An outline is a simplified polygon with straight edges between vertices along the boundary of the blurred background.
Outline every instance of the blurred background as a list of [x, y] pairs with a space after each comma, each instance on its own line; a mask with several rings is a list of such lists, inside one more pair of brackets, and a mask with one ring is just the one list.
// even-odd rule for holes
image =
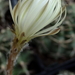
[[[36, 38], [30, 41], [29, 43], [29, 47], [28, 47], [21, 52], [20, 56], [18, 58], [16, 63], [15, 64], [14, 68], [13, 75], [28, 75], [26, 74], [35, 75], [75, 75], [75, 0], [65, 0], [66, 5], [67, 9], [67, 16], [65, 20], [61, 26], [61, 31], [57, 34], [52, 36], [48, 36]], [[10, 32], [10, 28], [12, 28], [13, 21], [12, 20], [10, 13], [8, 4], [8, 0], [0, 0], [0, 75], [5, 75], [5, 71], [7, 59], [10, 50], [13, 37], [13, 35], [11, 31]], [[13, 6], [16, 2], [16, 0], [12, 0]]]

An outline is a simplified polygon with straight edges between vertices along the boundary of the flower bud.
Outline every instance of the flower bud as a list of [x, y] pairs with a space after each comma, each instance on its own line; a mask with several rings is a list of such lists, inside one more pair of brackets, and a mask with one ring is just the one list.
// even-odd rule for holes
[[[16, 36], [18, 39], [19, 40], [21, 41], [26, 40], [28, 41], [36, 37], [48, 35], [53, 35], [57, 33], [58, 31], [59, 33], [60, 28], [58, 28], [61, 24], [65, 18], [66, 15], [65, 11], [66, 13], [66, 11], [65, 7], [62, 6], [61, 1], [62, 0], [18, 0], [17, 4], [13, 7], [15, 8], [12, 8], [11, 1], [12, 0], [9, 0], [10, 11], [12, 16], [12, 18], [14, 22], [14, 32]], [[52, 23], [54, 22], [54, 24], [50, 24]], [[63, 14], [63, 19], [62, 17]]]

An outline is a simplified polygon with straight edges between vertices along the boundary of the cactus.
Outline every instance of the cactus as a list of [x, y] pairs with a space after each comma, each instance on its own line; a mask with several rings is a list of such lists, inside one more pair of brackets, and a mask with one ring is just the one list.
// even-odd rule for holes
[[[38, 54], [38, 55], [41, 59], [45, 65], [46, 66], [47, 66], [51, 63], [54, 63], [55, 61], [62, 62], [65, 60], [69, 60], [67, 59], [72, 58], [75, 56], [75, 27], [74, 23], [75, 25], [75, 19], [74, 21], [75, 15], [75, 10], [74, 12], [75, 8], [74, 8], [75, 6], [73, 2], [72, 4], [68, 5], [67, 8], [67, 15], [66, 20], [63, 22], [63, 26], [60, 27], [61, 31], [57, 34], [52, 36], [47, 36], [41, 37], [34, 39], [31, 41], [30, 42], [31, 46], [27, 48], [31, 48], [27, 50], [22, 52], [17, 61], [16, 66], [14, 69], [13, 73], [14, 71], [14, 74], [12, 75], [23, 74], [28, 74], [28, 71], [27, 66], [29, 62], [33, 59], [30, 55], [33, 54]], [[5, 63], [8, 56], [9, 55], [8, 51], [10, 48], [11, 44], [10, 42], [13, 36], [13, 35], [10, 31], [8, 27], [6, 27], [7, 24], [8, 26], [8, 24], [5, 19], [4, 15], [6, 11], [7, 10], [2, 10], [5, 9], [6, 6], [8, 10], [8, 1], [4, 0], [1, 0], [0, 3], [0, 75], [4, 75], [5, 67], [6, 63]], [[61, 75], [61, 71], [60, 74], [57, 75]], [[64, 60], [59, 60], [62, 59]], [[20, 67], [22, 68], [17, 68]], [[63, 73], [62, 75], [64, 75]], [[35, 43], [37, 44], [34, 44]]]

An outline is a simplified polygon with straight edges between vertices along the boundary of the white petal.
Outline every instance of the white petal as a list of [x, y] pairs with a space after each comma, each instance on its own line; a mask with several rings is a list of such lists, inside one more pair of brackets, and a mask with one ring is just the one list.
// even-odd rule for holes
[[[41, 36], [50, 34], [50, 32], [55, 30], [60, 24], [61, 26], [61, 24], [64, 20], [66, 16], [66, 8], [65, 10], [65, 14], [61, 21], [58, 23], [57, 23], [53, 26], [49, 28], [43, 30], [35, 34], [34, 36]], [[46, 33], [47, 32], [49, 33]], [[44, 33], [45, 33], [45, 34], [44, 35]]]
[[36, 21], [39, 17], [44, 7], [45, 4], [46, 6], [47, 0], [42, 0], [44, 1], [40, 0], [33, 0], [32, 4], [30, 6], [25, 14], [22, 25], [23, 25], [23, 31], [25, 27], [26, 34], [29, 28], [32, 28], [30, 27], [34, 24], [33, 23], [37, 22]]
[[12, 9], [11, 0], [9, 0], [9, 5], [11, 16], [12, 14]]
[[[40, 17], [40, 19], [34, 24], [34, 26], [32, 26], [32, 28], [30, 29], [30, 33], [28, 35], [34, 34], [44, 27], [47, 26], [47, 24], [48, 24], [53, 21], [54, 19], [60, 11], [61, 6], [58, 6], [62, 4], [59, 4], [59, 3], [62, 3], [55, 0], [56, 2], [54, 3], [54, 5], [53, 5], [54, 7], [51, 7], [52, 5], [51, 5], [52, 3], [49, 2], [49, 7], [51, 7], [51, 9], [50, 10], [53, 9], [52, 11], [52, 13], [50, 13], [51, 11], [49, 11], [49, 8], [47, 9], [48, 14], [46, 13], [46, 11], [43, 13], [43, 15]], [[57, 2], [58, 2], [58, 5], [57, 5]], [[56, 9], [54, 10], [54, 8]], [[54, 2], [54, 1], [53, 1]], [[55, 3], [56, 3], [56, 4]], [[56, 7], [56, 8], [55, 8]], [[53, 10], [54, 10], [54, 11]], [[49, 12], [48, 11], [49, 11]], [[46, 14], [46, 15], [45, 15]]]

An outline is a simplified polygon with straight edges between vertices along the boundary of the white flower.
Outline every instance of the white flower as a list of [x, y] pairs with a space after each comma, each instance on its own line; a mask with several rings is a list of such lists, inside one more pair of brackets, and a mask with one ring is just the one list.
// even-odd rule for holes
[[[56, 34], [60, 29], [58, 28], [61, 24], [65, 18], [66, 14], [66, 13], [63, 12], [66, 11], [65, 7], [62, 7], [61, 0], [19, 0], [18, 3], [13, 7], [15, 8], [12, 8], [11, 1], [9, 0], [10, 10], [14, 23], [14, 31], [17, 39], [21, 41], [21, 42], [25, 40], [28, 41], [34, 38], [39, 36], [50, 35]], [[50, 24], [55, 21], [55, 24], [50, 26], [49, 24]], [[62, 13], [64, 13], [63, 16], [65, 17], [61, 18], [62, 14]]]

